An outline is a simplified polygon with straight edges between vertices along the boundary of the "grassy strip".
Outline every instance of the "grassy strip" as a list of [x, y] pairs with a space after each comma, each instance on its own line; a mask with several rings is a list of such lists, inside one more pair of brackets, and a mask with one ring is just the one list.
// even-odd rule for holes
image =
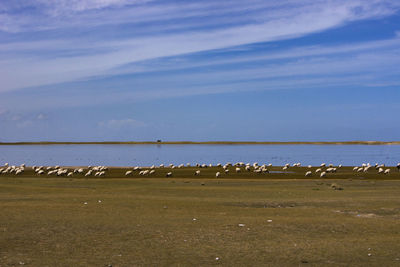
[[[312, 178], [319, 178], [322, 171], [326, 171], [326, 167], [322, 168], [315, 166], [311, 168], [305, 167], [291, 167], [286, 170], [281, 166], [274, 166], [268, 167], [269, 173], [255, 173], [252, 167], [250, 171], [246, 171], [242, 166], [240, 172], [236, 172], [236, 167], [232, 166], [228, 168], [229, 172], [225, 173], [223, 168], [214, 166], [205, 168], [193, 167], [172, 168], [168, 167], [160, 168], [156, 166], [154, 174], [140, 175], [140, 170], [133, 171], [132, 167], [109, 167], [104, 177], [94, 177], [95, 171], [89, 176], [84, 175], [89, 171], [87, 166], [67, 166], [63, 169], [68, 169], [68, 172], [72, 172], [74, 169], [81, 168], [84, 170], [82, 174], [75, 173], [71, 178], [79, 178], [90, 179], [94, 178], [107, 179], [113, 179], [126, 178], [133, 179], [144, 178], [148, 179], [159, 178], [165, 178], [170, 171], [172, 174], [171, 178], [186, 179], [184, 178], [199, 179], [216, 179], [216, 173], [220, 171], [220, 177], [216, 180], [225, 179], [259, 179], [263, 180], [267, 179], [281, 179], [290, 180]], [[396, 167], [392, 166], [384, 169], [390, 169], [390, 174], [378, 174], [377, 170], [373, 168], [366, 172], [358, 172], [353, 170], [353, 167], [347, 166], [340, 168], [334, 173], [326, 173], [325, 179], [355, 179], [378, 180], [400, 180], [400, 173]], [[30, 167], [26, 167], [24, 172], [16, 176], [15, 174], [0, 174], [0, 177], [21, 177], [31, 178], [33, 177], [50, 178], [59, 177], [55, 174], [47, 175], [46, 173], [39, 175]], [[312, 171], [312, 177], [305, 177], [306, 171]], [[150, 167], [141, 167], [141, 170], [150, 170]], [[194, 175], [197, 170], [201, 171], [199, 175]], [[127, 176], [125, 175], [127, 171], [133, 172]], [[316, 169], [322, 170], [316, 174]]]
[[159, 142], [155, 141], [128, 141], [124, 142], [116, 141], [90, 142], [62, 142], [44, 141], [39, 142], [0, 142], [0, 145], [155, 145], [153, 144], [162, 145], [400, 145], [400, 141], [333, 141], [322, 141], [318, 142], [296, 141], [279, 142], [237, 141], [163, 141]]

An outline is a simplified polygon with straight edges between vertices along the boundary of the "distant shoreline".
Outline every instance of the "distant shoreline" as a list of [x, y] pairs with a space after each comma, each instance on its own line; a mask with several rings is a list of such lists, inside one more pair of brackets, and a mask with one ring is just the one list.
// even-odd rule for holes
[[254, 141], [164, 141], [160, 142], [154, 141], [127, 141], [123, 142], [119, 141], [88, 142], [61, 142], [43, 141], [41, 142], [0, 142], [0, 145], [400, 145], [400, 141], [387, 141], [389, 142], [381, 141], [321, 141], [317, 142], [297, 141], [278, 142]]

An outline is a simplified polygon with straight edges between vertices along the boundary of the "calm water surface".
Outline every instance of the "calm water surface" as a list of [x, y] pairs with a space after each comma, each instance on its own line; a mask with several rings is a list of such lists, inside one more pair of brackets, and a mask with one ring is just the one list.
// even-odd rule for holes
[[335, 164], [354, 165], [370, 162], [371, 164], [382, 163], [389, 165], [396, 165], [400, 160], [400, 145], [270, 145], [25, 145], [20, 146], [0, 146], [0, 164], [7, 162], [13, 165], [18, 165], [24, 163], [28, 165], [63, 165], [67, 166], [82, 165], [135, 166], [135, 165], [148, 166], [155, 164], [208, 163], [247, 162], [271, 163], [277, 165], [299, 162], [305, 165], [318, 165], [323, 162]]

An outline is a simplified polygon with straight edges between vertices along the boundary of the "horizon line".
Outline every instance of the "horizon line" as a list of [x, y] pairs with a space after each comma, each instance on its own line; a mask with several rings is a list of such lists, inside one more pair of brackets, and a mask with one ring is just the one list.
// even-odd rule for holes
[[0, 142], [0, 145], [148, 145], [152, 144], [161, 145], [400, 145], [400, 141], [164, 141], [158, 140], [156, 141], [39, 141], [35, 142], [31, 141], [9, 142]]

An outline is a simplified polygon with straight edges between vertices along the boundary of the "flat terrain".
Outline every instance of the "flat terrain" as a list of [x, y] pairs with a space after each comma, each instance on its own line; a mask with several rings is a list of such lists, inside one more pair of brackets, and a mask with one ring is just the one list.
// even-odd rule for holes
[[[104, 178], [37, 176], [28, 167], [22, 176], [0, 176], [0, 266], [212, 266], [216, 265], [229, 266], [400, 266], [400, 173], [393, 167], [389, 175], [377, 175], [375, 169], [367, 173], [353, 172], [350, 167], [339, 168], [337, 173], [328, 173], [324, 180], [316, 176], [305, 179], [304, 174], [307, 168], [291, 168], [285, 173], [258, 174], [251, 172], [232, 173], [217, 179], [213, 178], [218, 168], [201, 168], [200, 177], [192, 174], [197, 168], [168, 169], [157, 169], [153, 177], [144, 177], [137, 174], [124, 179], [125, 168], [111, 168]], [[164, 177], [167, 171], [173, 171], [173, 176], [169, 178]], [[273, 167], [270, 171], [278, 171], [283, 168]], [[333, 184], [344, 190], [333, 190]]]
[[93, 142], [89, 141], [87, 142], [83, 141], [69, 142], [43, 141], [41, 142], [0, 142], [0, 145], [54, 145], [83, 144], [88, 145], [92, 144], [99, 145], [105, 145], [109, 144], [114, 145], [118, 144], [125, 145], [136, 145], [159, 144], [167, 145], [171, 144], [176, 145], [176, 144], [181, 145], [192, 145], [194, 144], [199, 145], [203, 144], [208, 145], [400, 145], [400, 141], [284, 141], [286, 142], [279, 141], [273, 142], [275, 141], [159, 141], [161, 142], [155, 141], [107, 141]]

